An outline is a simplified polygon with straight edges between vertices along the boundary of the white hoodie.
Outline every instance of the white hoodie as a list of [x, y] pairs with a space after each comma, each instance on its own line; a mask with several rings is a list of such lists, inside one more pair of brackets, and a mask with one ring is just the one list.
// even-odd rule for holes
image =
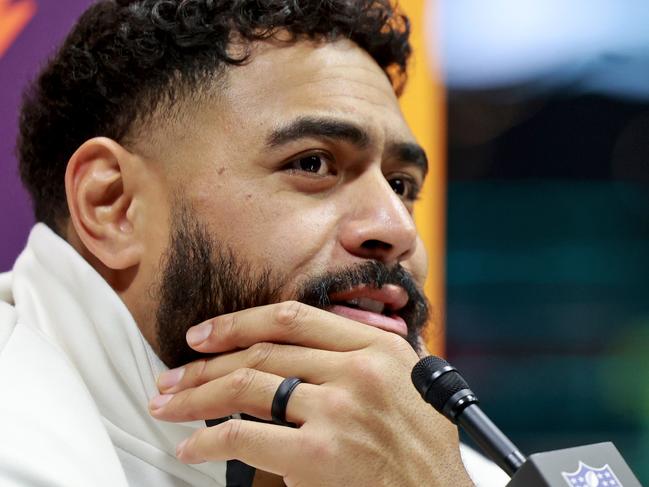
[[[0, 486], [122, 487], [126, 485], [148, 487], [226, 486], [226, 462], [185, 465], [175, 458], [175, 445], [205, 423], [169, 423], [153, 419], [148, 412], [148, 401], [157, 394], [155, 378], [166, 368], [149, 346], [125, 305], [105, 281], [72, 247], [43, 224], [37, 224], [32, 230], [27, 244], [10, 273], [0, 274], [0, 459]], [[462, 454], [470, 474], [478, 486], [497, 487], [507, 484], [507, 478], [498, 468], [468, 448], [463, 447]]]

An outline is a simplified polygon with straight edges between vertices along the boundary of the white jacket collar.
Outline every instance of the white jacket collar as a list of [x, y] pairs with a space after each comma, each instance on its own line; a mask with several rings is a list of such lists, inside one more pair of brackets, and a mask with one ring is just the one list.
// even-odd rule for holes
[[68, 243], [43, 224], [37, 224], [30, 234], [27, 246], [16, 262], [12, 274], [13, 302], [22, 321], [37, 327], [53, 342], [61, 348], [79, 373], [96, 402], [110, 436], [115, 446], [193, 485], [225, 485], [226, 462], [185, 465], [175, 459], [175, 445], [188, 436], [197, 428], [204, 426], [203, 422], [174, 424], [155, 420], [148, 414], [147, 403], [157, 392], [155, 379], [166, 368], [150, 347], [127, 308], [110, 286]]

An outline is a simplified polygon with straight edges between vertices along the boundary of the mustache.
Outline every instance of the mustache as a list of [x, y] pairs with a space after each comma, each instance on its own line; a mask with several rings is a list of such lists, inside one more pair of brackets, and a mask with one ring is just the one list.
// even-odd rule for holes
[[313, 278], [302, 284], [296, 300], [321, 309], [326, 309], [331, 305], [330, 296], [335, 293], [346, 291], [355, 287], [363, 285], [376, 288], [380, 288], [388, 284], [392, 284], [402, 287], [408, 295], [408, 302], [398, 313], [408, 325], [409, 335], [419, 333], [429, 318], [429, 305], [424, 295], [410, 273], [400, 264], [390, 266], [378, 261], [367, 261], [353, 266], [328, 272]]

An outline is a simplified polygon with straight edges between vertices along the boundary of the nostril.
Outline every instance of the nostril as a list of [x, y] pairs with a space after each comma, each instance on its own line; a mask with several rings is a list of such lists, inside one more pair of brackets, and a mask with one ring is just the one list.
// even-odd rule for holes
[[382, 241], [374, 239], [370, 240], [367, 240], [362, 243], [361, 247], [367, 250], [392, 250], [392, 245]]

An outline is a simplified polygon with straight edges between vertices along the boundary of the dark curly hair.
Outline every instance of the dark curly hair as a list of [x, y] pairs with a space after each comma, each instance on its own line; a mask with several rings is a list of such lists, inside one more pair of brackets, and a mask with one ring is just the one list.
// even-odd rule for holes
[[288, 33], [291, 41], [303, 39], [331, 41], [346, 37], [368, 52], [389, 77], [398, 95], [405, 82], [406, 63], [410, 53], [408, 19], [394, 8], [388, 0], [110, 0], [97, 2], [83, 14], [59, 50], [25, 93], [20, 119], [20, 129], [17, 147], [21, 178], [31, 194], [36, 218], [57, 231], [69, 215], [65, 197], [64, 176], [69, 158], [84, 141], [96, 136], [105, 136], [121, 142], [158, 109], [170, 106], [197, 90], [213, 85], [227, 67], [244, 64], [250, 55], [247, 49], [235, 56], [228, 49], [236, 38], [249, 47], [251, 42], [270, 38], [279, 32]]

